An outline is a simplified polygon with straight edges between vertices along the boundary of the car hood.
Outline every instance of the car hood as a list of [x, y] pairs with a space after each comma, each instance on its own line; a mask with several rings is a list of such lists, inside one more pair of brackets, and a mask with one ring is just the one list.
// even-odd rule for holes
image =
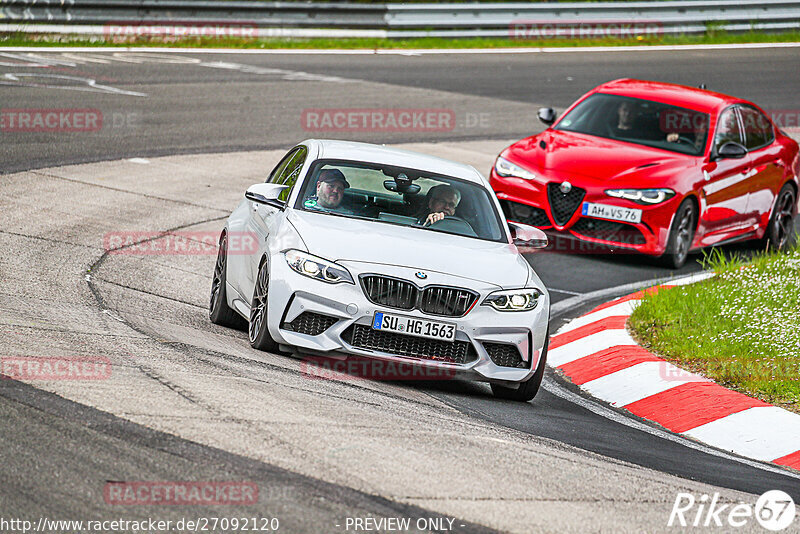
[[[507, 148], [508, 159], [533, 171], [548, 171], [548, 175], [554, 174], [563, 179], [573, 176], [581, 176], [599, 179], [604, 183], [628, 181], [634, 175], [638, 178], [669, 171], [674, 172], [677, 167], [694, 166], [694, 157], [653, 148], [572, 132], [548, 130], [539, 135], [522, 140]], [[545, 142], [545, 149], [541, 148], [540, 142]]]
[[292, 210], [287, 217], [306, 245], [309, 253], [338, 262], [357, 262], [398, 266], [425, 271], [431, 271], [472, 280], [505, 288], [523, 287], [528, 280], [530, 268], [514, 245], [451, 235], [428, 230], [400, 226], [386, 223]]

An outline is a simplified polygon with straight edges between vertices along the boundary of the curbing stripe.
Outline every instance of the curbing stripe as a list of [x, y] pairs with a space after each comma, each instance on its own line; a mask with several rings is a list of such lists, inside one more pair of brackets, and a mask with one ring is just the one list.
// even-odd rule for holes
[[569, 332], [558, 335], [551, 339], [550, 350], [552, 350], [592, 334], [598, 333], [607, 330], [624, 330], [627, 318], [627, 316], [610, 316], [590, 323], [571, 330]]
[[713, 382], [691, 382], [624, 406], [628, 411], [640, 417], [651, 420], [676, 433], [681, 433], [735, 413], [755, 407], [769, 406], [767, 403], [727, 389]]
[[548, 351], [548, 361], [552, 367], [559, 367], [565, 364], [610, 348], [622, 345], [636, 346], [636, 343], [624, 329], [617, 329], [596, 333]]
[[741, 455], [764, 461], [772, 461], [778, 458], [782, 458], [797, 451], [800, 434], [800, 416], [774, 406], [752, 408], [717, 420], [685, 432], [683, 434], [725, 450], [729, 450]]
[[605, 308], [599, 311], [589, 313], [568, 323], [558, 330], [558, 335], [565, 333], [608, 317], [621, 316], [629, 317], [640, 301], [636, 300], [629, 300]]
[[658, 358], [639, 346], [622, 346], [610, 348], [566, 364], [559, 368], [570, 377], [575, 384], [580, 385], [646, 361], [662, 361]]
[[[662, 361], [646, 361], [585, 383], [581, 387], [595, 396], [607, 401], [614, 406], [623, 407], [627, 405], [686, 383], [707, 380], [697, 375], [692, 376], [669, 363]], [[680, 379], [671, 378], [675, 376], [683, 376], [686, 378]]]
[[774, 463], [794, 468], [795, 469], [800, 470], [800, 449], [798, 451], [777, 459], [773, 460]]

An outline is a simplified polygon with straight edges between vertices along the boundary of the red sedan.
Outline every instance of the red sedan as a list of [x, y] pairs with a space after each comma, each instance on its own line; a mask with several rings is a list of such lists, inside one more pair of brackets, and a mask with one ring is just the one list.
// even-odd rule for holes
[[763, 110], [751, 102], [706, 90], [665, 83], [624, 79], [600, 85], [579, 99], [557, 120], [552, 108], [539, 109], [539, 118], [550, 127], [540, 134], [519, 141], [499, 153], [489, 179], [502, 205], [507, 219], [536, 226], [560, 237], [662, 257], [668, 267], [682, 267], [690, 250], [742, 240], [761, 239], [764, 245], [782, 249], [793, 240], [799, 182], [798, 144], [775, 127]]

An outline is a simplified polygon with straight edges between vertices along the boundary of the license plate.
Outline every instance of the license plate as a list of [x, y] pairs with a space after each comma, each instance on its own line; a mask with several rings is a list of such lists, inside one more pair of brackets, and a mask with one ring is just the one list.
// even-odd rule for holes
[[582, 215], [597, 218], [633, 223], [641, 223], [642, 210], [602, 204], [584, 202], [582, 206]]
[[388, 331], [432, 339], [451, 342], [455, 340], [455, 333], [456, 327], [454, 324], [391, 314], [380, 312], [375, 312], [372, 328], [376, 330]]

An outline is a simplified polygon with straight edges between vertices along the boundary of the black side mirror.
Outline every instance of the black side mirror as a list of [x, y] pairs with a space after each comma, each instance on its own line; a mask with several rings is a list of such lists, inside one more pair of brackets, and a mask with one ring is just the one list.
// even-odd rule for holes
[[738, 143], [729, 141], [723, 144], [717, 151], [717, 159], [740, 159], [746, 156], [747, 150], [744, 146]]
[[545, 124], [549, 126], [553, 124], [556, 118], [556, 114], [553, 108], [540, 108], [537, 115], [540, 121]]

